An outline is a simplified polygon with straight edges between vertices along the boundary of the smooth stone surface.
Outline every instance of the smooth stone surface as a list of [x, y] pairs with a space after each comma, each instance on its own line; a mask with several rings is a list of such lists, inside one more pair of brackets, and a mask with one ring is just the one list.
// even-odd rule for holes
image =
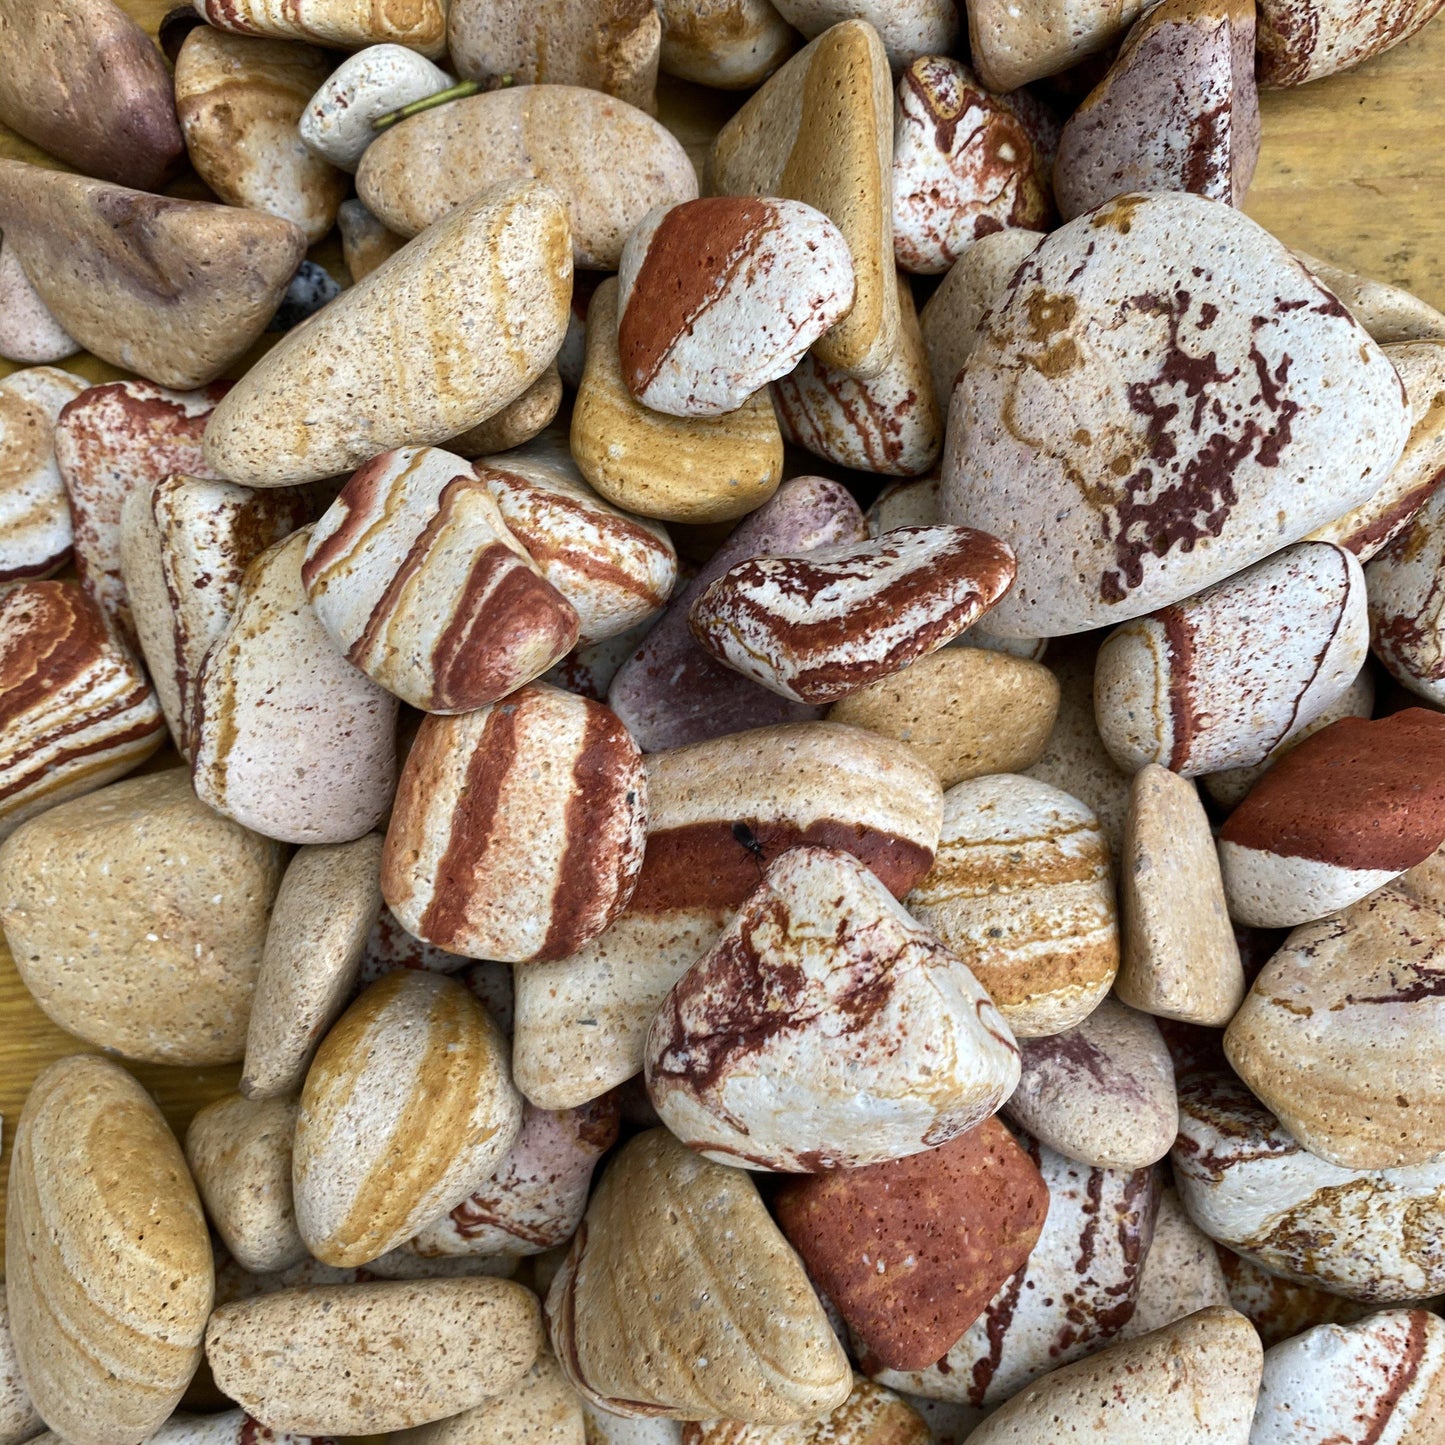
[[1021, 775], [1003, 773], [958, 784], [945, 794], [943, 831], [933, 869], [907, 899], [909, 910], [969, 965], [1020, 1039], [1059, 1033], [1082, 1022], [1107, 994], [1118, 966], [1119, 946], [1109, 849], [1092, 812], [1083, 803], [1056, 788]]
[[443, 0], [410, 0], [403, 5], [379, 6], [368, 0], [191, 0], [198, 14], [211, 25], [240, 34], [309, 41], [332, 48], [357, 49], [381, 43], [399, 43], [434, 59], [444, 53], [446, 41], [446, 6]]
[[571, 422], [570, 445], [575, 462], [590, 486], [614, 505], [643, 516], [692, 523], [732, 520], [759, 508], [774, 494], [782, 477], [783, 442], [767, 393], [756, 394], [736, 410], [716, 417], [670, 417], [651, 410], [634, 399], [627, 387], [618, 346], [618, 284], [610, 278], [598, 287], [588, 308], [586, 358]]
[[568, 1383], [552, 1352], [544, 1346], [530, 1370], [509, 1392], [495, 1394], [470, 1409], [432, 1423], [394, 1434], [390, 1445], [585, 1445], [591, 1434], [586, 1429], [581, 1399]]
[[775, 6], [787, 21], [811, 40], [837, 24], [854, 19], [866, 21], [877, 30], [885, 48], [890, 65], [897, 71], [919, 57], [949, 53], [958, 39], [961, 6], [950, 0], [784, 0]]
[[[659, 1128], [635, 1137], [615, 1156], [593, 1195], [586, 1218], [546, 1299], [550, 1338], [564, 1371], [586, 1401], [625, 1416], [703, 1419], [717, 1417], [769, 1425], [810, 1419], [841, 1406], [852, 1391], [852, 1371], [800, 1262], [770, 1218], [747, 1172], [706, 1161]], [[710, 1361], [705, 1370], [693, 1364], [698, 1357]]]
[[[1376, 344], [1271, 236], [1231, 208], [1184, 192], [1120, 197], [1054, 232], [1022, 263], [954, 392], [940, 504], [943, 520], [990, 530], [1017, 549], [1020, 575], [990, 624], [1004, 635], [1054, 636], [1118, 622], [1178, 601], [1292, 543], [1373, 493], [1394, 467], [1409, 431], [1409, 415], [1399, 377]], [[1333, 399], [1343, 389], [1353, 398], [1347, 427]], [[1075, 479], [1105, 472], [1108, 478], [1087, 489]]]
[[365, 1283], [285, 1290], [219, 1307], [206, 1330], [206, 1356], [219, 1387], [269, 1429], [301, 1434], [346, 1436], [410, 1428], [457, 1414], [519, 1384], [543, 1345], [536, 1296], [511, 1281], [486, 1278]]
[[33, 1083], [16, 1132], [10, 1171], [6, 1266], [10, 1329], [21, 1371], [36, 1408], [56, 1434], [76, 1445], [138, 1445], [169, 1418], [196, 1369], [213, 1292], [213, 1264], [205, 1219], [179, 1146], [150, 1095], [119, 1064], [77, 1054], [50, 1065]]
[[24, 365], [46, 364], [66, 359], [83, 349], [54, 318], [24, 273], [12, 249], [6, 249], [0, 235], [0, 357]]
[[1445, 488], [1438, 487], [1396, 539], [1369, 563], [1366, 579], [1369, 596], [1371, 638], [1375, 655], [1397, 682], [1438, 707], [1445, 699], [1445, 557]]
[[1009, 92], [1029, 82], [1063, 72], [1107, 48], [1121, 36], [1146, 7], [1142, 0], [1050, 0], [1049, 4], [1025, 9], [1006, 0], [975, 0], [967, 9], [971, 60], [983, 83], [996, 92]]
[[535, 184], [504, 184], [482, 190], [402, 253], [341, 295], [311, 324], [288, 334], [225, 396], [207, 428], [206, 459], [218, 472], [243, 485], [276, 486], [314, 480], [348, 470], [393, 446], [439, 443], [495, 413], [527, 388], [549, 364], [565, 331], [571, 271], [566, 218], [556, 196]]
[[555, 420], [563, 398], [562, 380], [555, 359], [544, 372], [523, 392], [493, 416], [451, 439], [449, 447], [466, 457], [484, 457], [529, 443]]
[[1213, 1028], [1225, 1026], [1243, 998], [1245, 983], [1239, 948], [1230, 921], [1218, 856], [1209, 822], [1194, 783], [1154, 763], [1137, 772], [1131, 785], [1120, 867], [1120, 907], [1122, 919], [1122, 955], [1115, 990], [1122, 1002], [1153, 1015]]
[[847, 318], [816, 343], [816, 356], [826, 365], [861, 380], [878, 375], [891, 360], [898, 343], [897, 288], [894, 279], [889, 173], [892, 155], [892, 85], [887, 56], [877, 32], [864, 20], [848, 19], [826, 31], [786, 63], [737, 112], [716, 136], [710, 156], [711, 188], [725, 195], [779, 196], [805, 202], [832, 218], [848, 245], [855, 269], [855, 304]]
[[77, 343], [104, 360], [169, 388], [188, 389], [211, 382], [247, 351], [269, 322], [305, 252], [305, 235], [290, 222], [233, 207], [157, 196], [8, 160], [0, 161], [0, 230], [47, 308]]
[[480, 1003], [456, 980], [418, 971], [402, 970], [384, 977], [365, 991], [326, 1035], [306, 1075], [296, 1127], [293, 1170], [297, 1224], [310, 1252], [325, 1263], [344, 1267], [365, 1264], [413, 1236], [420, 1227], [456, 1206], [489, 1178], [519, 1136], [522, 1104], [510, 1080], [505, 1039]]
[[1258, 72], [1260, 85], [1272, 88], [1303, 84], [1353, 66], [1404, 41], [1428, 22], [1440, 7], [1432, 0], [1393, 0], [1382, 6], [1363, 5], [1357, 0], [1264, 0], [1258, 11]]
[[1445, 315], [1404, 289], [1354, 271], [1296, 249], [1294, 254], [1346, 307], [1377, 342], [1382, 344], [1431, 339], [1445, 339]]
[[41, 366], [15, 371], [0, 380], [0, 583], [31, 577], [45, 577], [58, 570], [70, 557], [73, 535], [72, 515], [55, 451], [55, 426], [64, 407], [86, 389], [83, 380], [55, 367]]
[[1151, 1332], [1210, 1306], [1233, 1306], [1249, 1314], [1232, 1300], [1217, 1246], [1189, 1219], [1173, 1187], [1165, 1187], [1161, 1192], [1150, 1246], [1141, 1272], [1133, 1317], [1116, 1334], [1120, 1341]]
[[749, 89], [763, 82], [788, 56], [797, 44], [797, 35], [768, 0], [659, 0], [658, 9], [662, 22], [660, 68], [665, 74], [711, 87], [723, 89]]
[[1260, 146], [1260, 118], [1254, 75], [1255, 8], [1244, 0], [1167, 0], [1147, 11], [1132, 27], [1113, 65], [1064, 126], [1054, 170], [1054, 188], [1061, 214], [1069, 220], [1125, 191], [1187, 191], [1239, 207], [1252, 180]]
[[529, 85], [500, 89], [448, 103], [389, 127], [368, 149], [357, 172], [358, 195], [386, 227], [412, 237], [465, 202], [483, 185], [539, 183], [556, 195], [565, 210], [577, 267], [607, 270], [617, 267], [627, 236], [651, 209], [692, 200], [698, 193], [696, 173], [680, 143], [651, 116], [620, 100], [574, 85]]

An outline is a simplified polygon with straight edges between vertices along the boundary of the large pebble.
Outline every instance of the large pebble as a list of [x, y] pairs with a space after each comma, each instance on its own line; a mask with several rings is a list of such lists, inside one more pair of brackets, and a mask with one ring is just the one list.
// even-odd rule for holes
[[574, 85], [530, 85], [496, 90], [439, 106], [392, 127], [369, 147], [357, 170], [358, 195], [375, 215], [396, 233], [412, 237], [452, 211], [485, 185], [539, 183], [561, 199], [569, 228], [577, 266], [610, 271], [618, 265], [627, 236], [652, 208], [686, 202], [697, 195], [697, 177], [683, 147], [657, 121], [625, 102]]
[[325, 1263], [341, 1266], [364, 1265], [414, 1235], [419, 1228], [459, 1204], [489, 1177], [516, 1141], [521, 1125], [521, 1101], [510, 1081], [505, 1040], [481, 1004], [457, 981], [420, 971], [402, 970], [386, 976], [363, 993], [326, 1036], [307, 1073], [296, 1126], [293, 1169], [297, 1224], [310, 1252]]
[[1063, 72], [1112, 45], [1147, 6], [1145, 0], [1056, 0], [1051, 6], [1025, 7], [1008, 0], [976, 0], [967, 7], [971, 62], [984, 83], [995, 92], [1009, 92], [1029, 82]]
[[191, 0], [199, 16], [213, 26], [242, 35], [260, 35], [293, 40], [307, 40], [331, 48], [356, 49], [380, 43], [399, 43], [435, 59], [444, 52], [446, 40], [446, 0], [410, 0], [402, 5], [378, 6], [367, 0]]
[[0, 357], [24, 365], [47, 364], [68, 358], [82, 349], [54, 318], [25, 274], [12, 249], [6, 249], [0, 235]]
[[785, 60], [797, 44], [796, 34], [768, 0], [660, 0], [658, 8], [662, 23], [660, 67], [665, 74], [720, 89], [749, 89], [761, 83]]
[[404, 1429], [452, 1416], [518, 1384], [535, 1360], [543, 1342], [536, 1297], [510, 1280], [474, 1279], [381, 1282], [291, 1289], [219, 1306], [206, 1329], [206, 1356], [219, 1387], [269, 1429], [299, 1434], [350, 1436]]
[[960, 783], [946, 793], [943, 830], [934, 867], [907, 899], [910, 911], [968, 963], [1019, 1038], [1057, 1033], [1081, 1023], [1106, 995], [1118, 968], [1119, 946], [1109, 848], [1090, 809], [1077, 799], [1049, 785], [1018, 775], [1000, 774]]
[[1437, 13], [1433, 0], [1389, 0], [1382, 4], [1363, 4], [1356, 0], [1266, 0], [1258, 6], [1258, 72], [1260, 85], [1271, 88], [1300, 85], [1353, 66], [1409, 38]]
[[625, 1416], [734, 1420], [776, 1425], [811, 1419], [842, 1405], [852, 1390], [852, 1371], [799, 1260], [770, 1218], [748, 1173], [702, 1159], [660, 1128], [633, 1138], [613, 1160], [596, 1190], [569, 1254], [547, 1297], [546, 1312], [552, 1343], [570, 1381], [591, 1403]]
[[55, 449], [55, 426], [64, 407], [87, 389], [81, 379], [52, 366], [40, 366], [13, 372], [0, 380], [0, 583], [28, 577], [45, 577], [58, 570], [70, 556], [73, 537], [71, 512]]
[[25, 1383], [36, 1408], [57, 1436], [80, 1445], [135, 1445], [161, 1426], [179, 1402], [201, 1359], [201, 1343], [212, 1301], [214, 1268], [204, 1215], [178, 1143], [149, 1094], [119, 1064], [86, 1055], [73, 1055], [50, 1065], [33, 1083], [15, 1135], [8, 1198], [6, 1271], [11, 1334]]
[[[1377, 345], [1277, 241], [1233, 208], [1185, 193], [1122, 196], [1050, 234], [1021, 265], [954, 391], [940, 505], [943, 519], [991, 531], [1016, 548], [1019, 577], [990, 624], [1005, 635], [1059, 635], [1126, 620], [1179, 600], [1271, 554], [1367, 498], [1389, 475], [1407, 438], [1410, 418], [1399, 377]], [[1348, 427], [1333, 398], [1344, 390], [1352, 396]]]
[[1445, 701], [1445, 540], [1445, 487], [1438, 486], [1394, 541], [1371, 561], [1366, 574], [1372, 642], [1375, 654], [1393, 678], [1414, 693], [1438, 706]]
[[993, 1114], [1018, 1082], [1018, 1051], [1013, 1036], [967, 967], [905, 913], [878, 878], [848, 853], [800, 847], [774, 860], [717, 944], [675, 986], [649, 1031], [645, 1057], [648, 1092], [664, 1123], [686, 1143], [713, 1158], [750, 1167], [798, 1172], [873, 1164], [937, 1146]]
[[191, 749], [193, 782], [201, 799], [216, 810], [265, 835], [294, 843], [338, 843], [359, 837], [378, 825], [390, 804], [397, 772], [393, 745], [397, 701], [351, 665], [336, 650], [308, 602], [300, 574], [309, 534], [303, 528], [261, 554], [245, 571], [229, 625], [212, 646], [196, 680]]
[[222, 400], [207, 429], [206, 459], [221, 474], [244, 485], [275, 486], [318, 479], [352, 468], [390, 447], [439, 443], [494, 414], [528, 387], [551, 361], [565, 331], [571, 271], [567, 221], [554, 194], [535, 184], [503, 184], [480, 191], [393, 261], [341, 295], [309, 325], [291, 331]]
[[775, 6], [787, 21], [811, 40], [841, 22], [855, 19], [864, 20], [877, 30], [891, 66], [896, 70], [906, 66], [919, 57], [951, 52], [958, 35], [961, 6], [950, 0], [783, 0]]
[[1386, 343], [1445, 339], [1445, 315], [1404, 289], [1354, 271], [1295, 248], [1292, 254], [1339, 299], [1376, 341]]
[[290, 222], [248, 210], [143, 193], [10, 160], [0, 161], [0, 231], [55, 320], [83, 347], [104, 360], [169, 388], [188, 389], [209, 383], [246, 352], [271, 319], [306, 251], [305, 235]]

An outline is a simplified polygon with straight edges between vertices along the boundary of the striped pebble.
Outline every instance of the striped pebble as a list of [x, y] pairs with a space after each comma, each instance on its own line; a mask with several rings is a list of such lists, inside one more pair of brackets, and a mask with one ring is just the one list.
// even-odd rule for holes
[[386, 839], [382, 868], [383, 897], [403, 926], [415, 935], [454, 952], [509, 963], [565, 958], [601, 934], [628, 903], [641, 865], [646, 823], [646, 784], [639, 751], [616, 716], [602, 705], [543, 685], [531, 685], [506, 701], [453, 718], [425, 719], [405, 765]]
[[576, 646], [583, 647], [608, 639], [654, 618], [666, 604], [678, 577], [677, 557], [668, 534], [659, 523], [629, 515], [600, 498], [583, 479], [571, 457], [563, 432], [546, 433], [523, 447], [478, 461], [474, 468], [489, 489], [507, 527], [545, 578], [577, 612], [579, 624]]
[[74, 582], [32, 581], [16, 583], [0, 596], [0, 837], [8, 836], [21, 822], [65, 799], [84, 795], [130, 772], [164, 743], [165, 731], [159, 703], [142, 670], [107, 627], [101, 613]]
[[0, 582], [29, 577], [45, 577], [57, 570], [69, 558], [72, 542], [71, 514], [54, 448], [54, 427], [63, 408], [86, 389], [83, 380], [57, 368], [45, 366], [14, 372], [0, 380]]
[[771, 863], [716, 945], [679, 980], [649, 1029], [644, 1064], [649, 1096], [663, 1121], [685, 1144], [720, 1162], [756, 1169], [807, 1172], [871, 1165], [934, 1148], [990, 1117], [1013, 1090], [1019, 1078], [1019, 1050], [1007, 1025], [966, 965], [905, 912], [878, 878], [852, 855], [836, 849], [809, 847], [792, 849]]
[[293, 843], [339, 843], [360, 837], [378, 824], [389, 807], [397, 771], [393, 745], [397, 702], [339, 656], [305, 598], [300, 569], [309, 536], [304, 528], [261, 554], [246, 570], [229, 625], [209, 651], [197, 680], [191, 738], [192, 778], [198, 796], [217, 811], [266, 836]]
[[1180, 1082], [1179, 1136], [1170, 1157], [1177, 1189], [1190, 1218], [1213, 1240], [1278, 1276], [1357, 1300], [1387, 1305], [1427, 1298], [1445, 1290], [1445, 1255], [1438, 1244], [1445, 1227], [1445, 1161], [1398, 1169], [1346, 1169], [1308, 1153], [1235, 1076], [1222, 1074], [1196, 1074]]
[[1099, 651], [1095, 675], [1095, 711], [1100, 735], [1117, 764], [1131, 772], [1155, 762], [1187, 777], [1261, 762], [1273, 749], [1337, 701], [1355, 679], [1368, 654], [1369, 635], [1364, 575], [1352, 553], [1330, 543], [1307, 542], [1291, 547], [1187, 599], [1117, 628]]
[[91, 387], [64, 408], [54, 430], [56, 457], [69, 499], [74, 530], [75, 563], [84, 589], [131, 638], [134, 634], [121, 568], [120, 538], [123, 503], [133, 491], [146, 490], [175, 473], [207, 478], [213, 475], [204, 462], [201, 443], [208, 417], [228, 386], [218, 382], [195, 392], [175, 392], [138, 379]]
[[312, 533], [302, 568], [302, 581], [322, 626], [350, 663], [409, 704], [434, 714], [466, 712], [494, 702], [541, 674], [568, 652], [577, 639], [577, 612], [542, 574], [506, 526], [488, 487], [470, 463], [437, 448], [400, 448], [378, 456], [356, 471]]
[[851, 310], [854, 300], [853, 262], [843, 235], [826, 215], [801, 201], [737, 196], [714, 196], [652, 211], [637, 225], [623, 248], [619, 271], [619, 349], [624, 380], [633, 397], [651, 409], [678, 416], [712, 416], [737, 409], [758, 389], [790, 372], [809, 347]]
[[753, 558], [735, 565], [704, 592], [691, 608], [690, 623], [695, 639], [714, 656], [781, 696], [813, 704], [833, 702], [947, 644], [1001, 598], [1013, 579], [1015, 565], [1012, 550], [992, 536], [964, 527], [903, 527], [870, 542], [821, 549], [808, 555]]
[[1371, 561], [1366, 573], [1373, 651], [1392, 676], [1409, 690], [1438, 706], [1445, 702], [1445, 486], [1438, 487], [1397, 538]]
[[414, 0], [402, 6], [378, 6], [353, 0], [193, 0], [195, 11], [210, 25], [238, 34], [312, 41], [335, 48], [358, 49], [378, 43], [398, 43], [431, 58], [440, 57], [446, 46], [446, 7], [442, 0]]

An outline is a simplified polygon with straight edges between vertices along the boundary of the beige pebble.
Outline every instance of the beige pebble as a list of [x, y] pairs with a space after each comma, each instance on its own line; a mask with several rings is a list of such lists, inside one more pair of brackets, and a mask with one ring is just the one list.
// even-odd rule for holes
[[292, 1195], [292, 1145], [297, 1109], [294, 1099], [254, 1101], [233, 1093], [206, 1106], [193, 1118], [185, 1138], [186, 1156], [210, 1220], [232, 1257], [246, 1270], [259, 1273], [281, 1271], [308, 1257], [297, 1227]]
[[191, 0], [198, 14], [211, 25], [236, 33], [308, 41], [334, 48], [357, 49], [380, 43], [399, 43], [435, 59], [444, 52], [446, 40], [446, 6], [443, 0], [412, 0], [400, 5], [378, 6], [370, 0]]
[[798, 43], [797, 35], [768, 0], [659, 0], [658, 7], [662, 22], [660, 69], [668, 75], [718, 89], [749, 89], [763, 82], [788, 56]]
[[1123, 953], [1115, 989], [1121, 999], [1146, 1013], [1210, 1027], [1226, 1025], [1243, 998], [1245, 983], [1240, 954], [1229, 918], [1218, 857], [1208, 819], [1193, 782], [1152, 763], [1136, 774], [1131, 785], [1120, 869], [1120, 904], [1123, 921]]
[[1009, 93], [1028, 82], [1056, 74], [1111, 46], [1146, 7], [1143, 0], [1052, 0], [1046, 5], [1022, 7], [1005, 0], [977, 0], [967, 8], [970, 50], [975, 69], [990, 90]]
[[1404, 289], [1323, 260], [1296, 248], [1293, 253], [1346, 307], [1366, 331], [1380, 344], [1423, 340], [1445, 340], [1445, 315]]
[[553, 422], [560, 408], [563, 396], [562, 380], [555, 360], [526, 390], [491, 417], [450, 440], [447, 448], [467, 458], [485, 457], [521, 446], [533, 440]]
[[534, 1363], [543, 1341], [536, 1296], [507, 1280], [478, 1278], [315, 1286], [281, 1291], [218, 1307], [206, 1331], [206, 1355], [219, 1387], [269, 1429], [301, 1434], [350, 1436], [405, 1429], [453, 1416], [515, 1387]]
[[45, 1425], [32, 1403], [22, 1377], [9, 1322], [9, 1307], [0, 1289], [0, 1445], [22, 1445], [45, 1430]]
[[1173, 1188], [1166, 1187], [1161, 1193], [1151, 1242], [1141, 1272], [1134, 1314], [1116, 1335], [1122, 1341], [1159, 1329], [1204, 1308], [1232, 1305], [1229, 1287], [1215, 1244], [1190, 1219]]
[[362, 1265], [413, 1236], [420, 1227], [456, 1206], [485, 1182], [514, 1143], [521, 1127], [521, 1100], [511, 1084], [505, 1040], [480, 1003], [455, 979], [403, 969], [372, 984], [329, 1031], [307, 1073], [297, 1123], [293, 1172], [298, 1225], [311, 1253], [328, 1264]]
[[907, 743], [938, 775], [945, 788], [985, 774], [1019, 772], [1040, 761], [1058, 710], [1059, 684], [1043, 665], [984, 649], [964, 646], [943, 648], [832, 705], [828, 720], [864, 728]]
[[858, 1376], [848, 1399], [840, 1406], [819, 1418], [788, 1425], [760, 1425], [731, 1420], [708, 1420], [685, 1426], [684, 1445], [907, 1445], [933, 1445], [933, 1437], [925, 1420], [913, 1404], [894, 1392]]
[[351, 843], [300, 848], [288, 865], [273, 907], [251, 1009], [240, 1089], [251, 1100], [273, 1099], [298, 1093], [318, 1044], [350, 999], [371, 932], [382, 908], [379, 878], [382, 836], [373, 832]]
[[270, 908], [281, 880], [285, 849], [219, 816], [197, 800], [182, 768], [128, 780], [54, 808], [22, 827], [0, 849], [0, 922], [23, 979], [40, 1007], [62, 1027], [91, 1043], [142, 1060], [191, 1066], [232, 1062], [240, 1057]]
[[56, 423], [65, 406], [87, 389], [83, 380], [56, 367], [40, 366], [14, 371], [0, 381], [0, 582], [51, 575], [69, 559], [72, 545], [72, 515], [55, 448]]
[[445, 1419], [392, 1436], [388, 1445], [586, 1445], [591, 1436], [585, 1427], [581, 1399], [571, 1387], [550, 1349], [544, 1348], [526, 1375], [510, 1391], [494, 1394], [480, 1404]]
[[118, 1064], [88, 1055], [74, 1055], [49, 1065], [33, 1083], [14, 1140], [7, 1214], [6, 1292], [16, 1356], [35, 1407], [56, 1435], [80, 1445], [137, 1445], [168, 1419], [198, 1367], [214, 1286], [212, 1254], [202, 1209], [179, 1146], [151, 1096]]
[[12, 248], [6, 249], [0, 235], [0, 357], [24, 365], [48, 364], [66, 359], [82, 349], [54, 318], [25, 274]]
[[354, 284], [360, 282], [403, 247], [407, 239], [386, 228], [384, 224], [370, 212], [363, 202], [354, 198], [342, 202], [336, 214], [344, 262]]

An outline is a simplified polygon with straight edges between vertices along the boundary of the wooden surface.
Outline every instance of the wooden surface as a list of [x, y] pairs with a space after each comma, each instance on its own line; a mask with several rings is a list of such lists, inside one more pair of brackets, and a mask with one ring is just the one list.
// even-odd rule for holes
[[[1295, 90], [1267, 93], [1262, 100], [1265, 145], [1246, 210], [1284, 240], [1324, 258], [1404, 286], [1445, 310], [1445, 108], [1437, 102], [1445, 63], [1445, 24], [1436, 23], [1406, 44], [1352, 72]], [[35, 1073], [53, 1060], [86, 1047], [50, 1023], [32, 1003], [8, 955], [0, 947], [0, 1113], [4, 1118], [4, 1145], [0, 1189], [8, 1172], [9, 1145], [23, 1100]], [[178, 1131], [184, 1128], [195, 1108], [233, 1087], [239, 1069], [185, 1070], [141, 1065], [134, 1071], [155, 1094]], [[125, 7], [153, 31], [171, 0], [122, 0]], [[0, 155], [44, 160], [38, 152], [0, 127]], [[121, 374], [92, 358], [79, 358], [65, 365], [97, 381]], [[0, 361], [0, 375], [13, 368]]]

